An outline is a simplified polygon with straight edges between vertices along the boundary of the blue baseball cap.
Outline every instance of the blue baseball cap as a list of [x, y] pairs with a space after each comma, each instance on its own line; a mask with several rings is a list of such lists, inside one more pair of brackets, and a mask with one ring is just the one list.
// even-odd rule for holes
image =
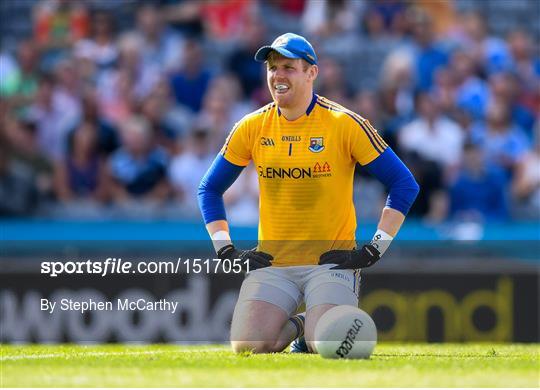
[[271, 46], [263, 46], [255, 53], [255, 60], [259, 62], [265, 62], [269, 53], [272, 51], [276, 51], [287, 58], [302, 59], [313, 65], [317, 65], [317, 57], [311, 44], [302, 36], [292, 33], [286, 33], [276, 38]]

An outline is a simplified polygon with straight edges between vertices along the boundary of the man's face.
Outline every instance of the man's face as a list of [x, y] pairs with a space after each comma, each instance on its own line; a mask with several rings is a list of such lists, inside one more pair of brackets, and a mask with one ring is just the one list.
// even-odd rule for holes
[[418, 110], [422, 116], [428, 119], [435, 119], [438, 115], [438, 106], [437, 102], [433, 98], [426, 94], [421, 95], [423, 96], [418, 97]]
[[288, 108], [293, 107], [300, 102], [311, 89], [312, 85], [317, 73], [316, 66], [308, 66], [302, 59], [291, 59], [273, 53], [268, 57], [267, 66], [267, 81], [270, 92], [274, 100], [279, 107]]

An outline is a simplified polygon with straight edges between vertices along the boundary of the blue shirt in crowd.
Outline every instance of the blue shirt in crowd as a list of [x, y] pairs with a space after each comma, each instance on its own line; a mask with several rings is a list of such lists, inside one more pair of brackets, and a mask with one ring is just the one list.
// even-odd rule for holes
[[504, 173], [498, 168], [491, 166], [485, 166], [481, 174], [475, 174], [466, 170], [462, 170], [454, 184], [450, 189], [450, 213], [451, 217], [458, 218], [468, 214], [478, 214], [482, 216], [484, 220], [498, 220], [505, 219], [508, 215], [508, 211], [506, 191], [506, 179]]
[[210, 71], [202, 69], [197, 75], [189, 76], [183, 72], [179, 72], [173, 75], [170, 81], [172, 90], [176, 100], [176, 102], [184, 105], [190, 108], [193, 112], [197, 112], [201, 109], [204, 96], [212, 76]]
[[168, 163], [168, 156], [165, 150], [160, 148], [155, 148], [142, 158], [137, 159], [125, 149], [121, 148], [114, 153], [111, 158], [111, 171], [114, 178], [122, 184], [130, 194], [136, 196], [143, 195], [149, 192], [165, 177]]

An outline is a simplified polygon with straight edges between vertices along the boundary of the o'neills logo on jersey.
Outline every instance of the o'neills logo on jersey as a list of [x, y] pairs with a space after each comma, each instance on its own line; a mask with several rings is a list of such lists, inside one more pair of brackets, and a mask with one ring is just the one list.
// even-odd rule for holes
[[301, 136], [289, 136], [286, 135], [282, 136], [281, 140], [285, 142], [300, 142], [301, 140]]
[[273, 179], [277, 178], [282, 179], [297, 179], [312, 178], [312, 169], [310, 168], [292, 167], [294, 168], [282, 168], [266, 167], [258, 166], [259, 176], [263, 178]]

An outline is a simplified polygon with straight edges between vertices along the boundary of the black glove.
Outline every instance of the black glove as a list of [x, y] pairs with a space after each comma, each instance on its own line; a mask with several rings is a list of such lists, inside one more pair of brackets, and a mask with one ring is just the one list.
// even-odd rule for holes
[[[254, 250], [237, 250], [232, 243], [221, 248], [217, 253], [218, 257], [222, 260], [227, 259], [231, 260], [236, 259], [242, 259], [242, 267], [244, 271], [248, 270], [250, 271], [266, 267], [271, 266], [271, 262], [274, 258], [269, 254]], [[246, 259], [249, 263], [249, 268], [245, 262]]]
[[319, 265], [326, 264], [338, 264], [330, 269], [357, 269], [369, 267], [376, 263], [380, 259], [381, 255], [379, 251], [371, 244], [366, 244], [361, 249], [347, 250], [331, 250], [324, 253], [320, 256]]

